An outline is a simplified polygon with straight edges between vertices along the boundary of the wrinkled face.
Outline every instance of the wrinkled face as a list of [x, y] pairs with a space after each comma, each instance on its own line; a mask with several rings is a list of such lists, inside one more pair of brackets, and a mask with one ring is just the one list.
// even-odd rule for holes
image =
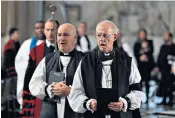
[[36, 23], [34, 27], [35, 31], [35, 35], [39, 38], [42, 38], [44, 34], [44, 23]]
[[97, 25], [96, 32], [96, 38], [99, 48], [102, 52], [107, 52], [105, 53], [112, 51], [113, 47], [113, 44], [117, 37], [117, 34], [114, 34], [114, 33], [111, 26], [109, 25], [111, 24], [104, 23], [102, 25], [101, 23], [98, 27]]
[[78, 33], [80, 36], [84, 36], [86, 32], [86, 25], [82, 23], [80, 25], [79, 23], [78, 29]]
[[76, 33], [75, 29], [74, 29], [69, 25], [61, 25], [58, 30], [57, 37], [57, 42], [59, 50], [64, 53], [68, 53], [72, 51], [75, 47], [76, 42], [77, 38], [75, 33]]
[[164, 32], [164, 35], [163, 36], [165, 41], [168, 41], [170, 39], [169, 34], [169, 32]]
[[144, 40], [146, 37], [146, 35], [144, 31], [140, 31], [139, 34], [139, 39]]
[[19, 35], [20, 37], [19, 31], [15, 31], [12, 36], [14, 38], [12, 39], [19, 40]]
[[[55, 31], [56, 27], [56, 24], [55, 23], [51, 21], [47, 21], [45, 24], [44, 33], [46, 37], [46, 39], [52, 42], [54, 42], [54, 33], [56, 36], [54, 29]], [[55, 26], [55, 29], [54, 28]]]

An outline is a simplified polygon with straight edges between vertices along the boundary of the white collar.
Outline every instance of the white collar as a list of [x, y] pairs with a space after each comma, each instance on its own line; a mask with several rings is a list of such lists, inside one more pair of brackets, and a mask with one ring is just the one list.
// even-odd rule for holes
[[46, 43], [47, 47], [50, 47], [52, 45], [54, 47], [56, 46], [54, 45], [56, 44], [52, 43], [46, 39]]
[[104, 65], [111, 65], [113, 61], [113, 59], [110, 60], [104, 61], [102, 61], [103, 66]]

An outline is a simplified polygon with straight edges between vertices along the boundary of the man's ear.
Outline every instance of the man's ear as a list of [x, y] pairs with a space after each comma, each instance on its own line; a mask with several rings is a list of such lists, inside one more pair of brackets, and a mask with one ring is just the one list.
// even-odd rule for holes
[[73, 37], [75, 38], [75, 45], [77, 42], [77, 36]]
[[114, 40], [115, 40], [120, 36], [120, 32], [116, 33], [118, 34], [114, 34]]

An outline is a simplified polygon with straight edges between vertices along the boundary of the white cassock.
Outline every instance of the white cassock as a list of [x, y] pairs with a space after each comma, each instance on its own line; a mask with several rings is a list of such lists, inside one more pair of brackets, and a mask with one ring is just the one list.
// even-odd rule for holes
[[[84, 90], [82, 78], [81, 71], [81, 61], [80, 63], [75, 74], [73, 83], [70, 94], [68, 97], [69, 103], [72, 109], [76, 112], [80, 113], [84, 113], [86, 110], [83, 106], [84, 101], [88, 98], [85, 94], [85, 90]], [[112, 80], [111, 72], [110, 67], [110, 65], [108, 66], [105, 65], [107, 64], [111, 64], [112, 62], [112, 60], [108, 60], [108, 61], [101, 62], [106, 66], [103, 66], [102, 73], [102, 88], [111, 88], [112, 86], [112, 81], [108, 81], [110, 80]], [[144, 94], [143, 93], [142, 91], [136, 91], [134, 90], [132, 91], [126, 95], [131, 101], [131, 106], [130, 110], [134, 110], [138, 108], [140, 108], [141, 102], [143, 99]], [[129, 83], [130, 85], [135, 83], [139, 83], [141, 81], [141, 77], [139, 72], [134, 61], [132, 61], [131, 66], [131, 71], [129, 79]], [[121, 110], [124, 112], [126, 112], [127, 108], [127, 103], [125, 99], [121, 97], [118, 100], [123, 102], [125, 107]], [[91, 97], [89, 101], [87, 101], [86, 107], [91, 111], [93, 112], [88, 105], [90, 103], [87, 103], [92, 101]], [[110, 115], [107, 115], [104, 117], [109, 118], [110, 118]], [[106, 79], [108, 80], [107, 82]], [[97, 103], [98, 105], [98, 100]]]
[[[42, 100], [44, 99], [46, 95], [45, 90], [45, 86], [49, 84], [46, 83], [46, 68], [45, 59], [44, 57], [37, 67], [33, 75], [29, 84], [29, 89], [32, 95], [37, 97], [41, 99]], [[58, 118], [64, 118], [65, 102], [65, 97], [61, 97], [61, 102], [59, 103], [57, 103], [57, 112]], [[60, 59], [63, 66], [63, 71], [65, 74], [65, 78], [66, 76], [66, 69], [69, 62], [71, 58], [72, 57], [64, 56], [60, 56]], [[54, 97], [53, 96], [53, 93], [51, 91], [51, 85], [49, 85], [47, 89], [47, 92], [50, 98]]]
[[88, 43], [85, 37], [86, 36], [81, 36], [80, 41], [81, 48], [78, 44], [76, 47], [77, 50], [80, 51], [85, 52], [89, 52], [88, 45]]
[[[24, 82], [24, 78], [25, 74], [28, 64], [29, 57], [30, 51], [30, 46], [32, 39], [27, 39], [29, 40], [24, 41], [19, 50], [15, 58], [15, 67], [17, 74], [18, 78], [17, 79], [17, 99], [19, 103], [21, 108], [22, 108], [22, 94]], [[37, 40], [37, 45], [41, 44], [44, 41], [42, 40]]]
[[133, 50], [128, 43], [124, 42], [123, 41], [122, 46], [123, 50], [131, 57], [132, 57], [133, 61], [137, 64], [137, 62], [133, 52]]

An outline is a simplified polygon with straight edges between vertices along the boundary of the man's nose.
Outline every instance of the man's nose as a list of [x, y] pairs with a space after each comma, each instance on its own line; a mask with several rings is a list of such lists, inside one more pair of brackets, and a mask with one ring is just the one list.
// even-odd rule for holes
[[100, 39], [100, 41], [104, 42], [105, 40], [104, 36], [102, 35]]

